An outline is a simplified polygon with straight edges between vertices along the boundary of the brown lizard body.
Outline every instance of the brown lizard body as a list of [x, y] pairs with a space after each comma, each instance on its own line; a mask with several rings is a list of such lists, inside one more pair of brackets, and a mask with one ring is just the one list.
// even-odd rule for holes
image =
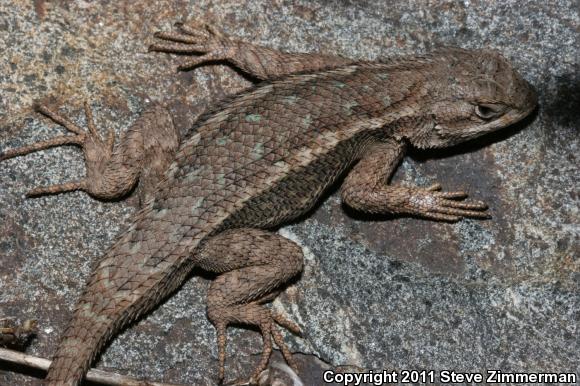
[[180, 33], [161, 33], [156, 36], [172, 43], [151, 46], [157, 51], [206, 53], [185, 66], [190, 67], [212, 60], [227, 60], [265, 82], [228, 100], [216, 109], [200, 118], [188, 137], [180, 143], [168, 112], [157, 105], [143, 115], [114, 147], [114, 137], [100, 140], [87, 107], [88, 133], [44, 106], [40, 111], [77, 134], [1, 153], [0, 160], [52, 146], [70, 143], [84, 146], [88, 177], [82, 181], [33, 190], [32, 195], [81, 189], [100, 199], [126, 195], [138, 181], [145, 202], [128, 227], [104, 255], [90, 279], [61, 342], [47, 377], [49, 385], [77, 385], [100, 350], [121, 327], [149, 311], [181, 285], [194, 266], [221, 274], [211, 285], [208, 297], [208, 317], [217, 329], [221, 380], [224, 376], [226, 328], [231, 322], [258, 326], [264, 338], [264, 352], [252, 380], [267, 366], [273, 339], [292, 366], [292, 359], [274, 323], [297, 332], [298, 326], [263, 305], [275, 298], [283, 285], [302, 270], [302, 252], [296, 244], [267, 230], [309, 211], [326, 189], [351, 167], [341, 191], [344, 202], [357, 210], [376, 213], [397, 213], [453, 222], [465, 217], [487, 218], [485, 203], [463, 201], [464, 192], [441, 192], [439, 185], [428, 188], [393, 186], [386, 184], [410, 144], [420, 148], [436, 148], [454, 145], [519, 121], [535, 108], [536, 98], [531, 86], [516, 73], [505, 59], [495, 52], [444, 49], [428, 55], [394, 59], [383, 63], [357, 62], [330, 56], [282, 53], [230, 39], [207, 25], [193, 27], [180, 26]]

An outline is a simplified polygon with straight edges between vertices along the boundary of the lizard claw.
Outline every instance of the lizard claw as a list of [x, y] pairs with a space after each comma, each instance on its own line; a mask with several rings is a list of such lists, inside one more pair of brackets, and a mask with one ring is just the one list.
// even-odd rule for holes
[[[98, 159], [108, 159], [111, 155], [115, 140], [114, 130], [109, 130], [106, 140], [102, 139], [97, 130], [93, 118], [92, 111], [88, 103], [84, 102], [84, 107], [87, 123], [88, 130], [83, 129], [59, 113], [44, 105], [36, 105], [34, 109], [74, 134], [58, 136], [48, 140], [38, 142], [18, 148], [7, 150], [0, 155], [0, 161], [11, 158], [24, 155], [44, 149], [65, 145], [76, 145], [82, 147], [87, 161]], [[82, 180], [60, 184], [34, 188], [27, 193], [28, 197], [48, 194], [53, 194], [77, 190], [86, 190], [88, 186], [87, 178]]]
[[246, 310], [242, 309], [236, 311], [221, 309], [207, 314], [217, 330], [218, 347], [219, 369], [218, 377], [220, 384], [223, 384], [225, 374], [226, 330], [228, 323], [242, 322], [258, 326], [263, 338], [263, 348], [260, 361], [250, 378], [245, 380], [237, 380], [232, 383], [228, 383], [228, 385], [256, 385], [260, 375], [266, 369], [272, 350], [272, 340], [277, 345], [289, 366], [297, 373], [297, 365], [283, 339], [281, 332], [276, 328], [276, 324], [294, 333], [301, 333], [299, 326], [282, 315], [271, 311], [263, 306], [256, 303], [252, 303], [245, 306]]
[[442, 185], [438, 183], [434, 183], [425, 190], [430, 191], [440, 191], [442, 189]]
[[491, 217], [486, 211], [488, 208], [486, 204], [480, 201], [462, 201], [468, 196], [464, 191], [448, 192], [442, 192], [440, 184], [435, 184], [426, 189], [414, 189], [407, 204], [409, 212], [430, 219], [456, 222], [466, 217], [473, 218], [487, 219]]
[[156, 43], [149, 46], [149, 51], [189, 54], [200, 54], [202, 55], [178, 66], [177, 70], [183, 70], [192, 68], [204, 63], [213, 61], [226, 60], [232, 57], [235, 46], [235, 42], [228, 37], [215, 27], [207, 23], [199, 22], [188, 25], [179, 22], [174, 24], [178, 32], [155, 32], [154, 37], [170, 43]]

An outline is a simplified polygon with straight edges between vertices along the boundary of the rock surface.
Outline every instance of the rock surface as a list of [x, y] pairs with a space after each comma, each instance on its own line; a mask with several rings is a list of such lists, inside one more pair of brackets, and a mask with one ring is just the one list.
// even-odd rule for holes
[[[305, 385], [321, 384], [321, 368], [340, 366], [380, 370], [452, 370], [484, 373], [488, 369], [535, 372], [580, 372], [580, 269], [578, 241], [578, 131], [580, 127], [579, 14], [575, 1], [402, 1], [398, 2], [348, 1], [153, 1], [16, 1], [0, 0], [0, 150], [52, 137], [64, 131], [32, 111], [33, 101], [52, 100], [82, 124], [81, 101], [91, 100], [99, 126], [123, 131], [152, 100], [167, 104], [183, 132], [208, 105], [252, 83], [224, 64], [175, 73], [180, 58], [145, 51], [155, 30], [169, 30], [175, 21], [203, 19], [243, 39], [290, 51], [338, 53], [348, 57], [369, 59], [426, 51], [444, 44], [469, 48], [490, 47], [500, 50], [538, 90], [541, 106], [537, 114], [521, 124], [473, 144], [442, 152], [414, 153], [404, 161], [394, 180], [423, 186], [439, 180], [449, 190], [466, 189], [472, 197], [488, 202], [494, 219], [446, 224], [410, 218], [368, 218], [344, 209], [334, 192], [310, 216], [279, 231], [304, 247], [307, 261], [304, 275], [273, 305], [304, 326], [304, 338], [287, 337], [293, 350], [306, 355], [298, 355]], [[80, 150], [68, 147], [40, 152], [0, 163], [0, 317], [37, 318], [41, 329], [27, 352], [50, 358], [95, 259], [102, 254], [137, 204], [135, 198], [117, 202], [99, 202], [80, 192], [30, 199], [23, 195], [32, 187], [71, 180], [83, 175], [84, 166]], [[206, 319], [204, 301], [208, 280], [195, 275], [177, 293], [155, 311], [116, 338], [96, 366], [151, 380], [200, 385], [213, 385], [217, 367], [214, 329]], [[228, 362], [229, 377], [247, 374], [262, 346], [256, 332], [231, 329]], [[38, 385], [39, 379], [12, 372], [0, 361], [0, 385]]]

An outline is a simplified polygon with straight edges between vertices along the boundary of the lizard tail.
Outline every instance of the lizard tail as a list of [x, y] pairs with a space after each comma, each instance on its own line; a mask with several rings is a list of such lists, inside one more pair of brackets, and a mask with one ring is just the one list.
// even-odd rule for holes
[[75, 386], [79, 385], [94, 359], [101, 349], [103, 345], [107, 343], [115, 329], [115, 324], [113, 320], [102, 316], [97, 320], [86, 315], [79, 315], [83, 310], [77, 310], [72, 322], [67, 328], [64, 333], [60, 344], [49, 368], [45, 383], [46, 386]]
[[[128, 294], [122, 283], [118, 286], [114, 286], [106, 292], [100, 272], [109, 272], [105, 269], [110, 267], [106, 265], [108, 260], [104, 259], [101, 263], [105, 265], [103, 271], [97, 269], [91, 279], [75, 310], [71, 321], [65, 331], [49, 369], [45, 382], [46, 386], [75, 386], [79, 385], [96, 357], [102, 349], [118, 331], [131, 322], [137, 319], [160, 303], [165, 297], [176, 289], [182, 284], [193, 267], [193, 260], [189, 259], [181, 264], [175, 264], [172, 270], [162, 273], [148, 281], [146, 280], [147, 285], [139, 287]], [[142, 274], [139, 279], [143, 280]]]

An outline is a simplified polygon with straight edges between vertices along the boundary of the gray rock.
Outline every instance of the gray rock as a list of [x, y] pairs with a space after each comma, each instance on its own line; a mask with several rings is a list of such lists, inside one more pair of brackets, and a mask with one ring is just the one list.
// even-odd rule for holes
[[[469, 48], [490, 47], [500, 50], [539, 91], [540, 111], [522, 124], [458, 149], [413, 154], [405, 160], [394, 179], [398, 182], [426, 185], [439, 180], [449, 190], [463, 189], [490, 204], [493, 220], [444, 224], [409, 218], [370, 218], [344, 209], [334, 192], [307, 219], [279, 230], [305, 248], [307, 260], [305, 272], [274, 305], [303, 326], [304, 338], [286, 337], [298, 355], [305, 384], [321, 384], [321, 369], [340, 366], [380, 370], [450, 370], [485, 373], [486, 369], [535, 372], [579, 372], [580, 266], [578, 252], [578, 130], [580, 126], [579, 17], [575, 1], [432, 2], [314, 1], [291, 2], [237, 1], [156, 2], [13, 2], [0, 0], [0, 150], [56, 136], [64, 131], [32, 111], [32, 102], [48, 98], [58, 102], [76, 120], [82, 123], [81, 102], [90, 99], [100, 127], [123, 131], [152, 100], [167, 104], [183, 132], [206, 107], [221, 98], [251, 85], [249, 81], [227, 66], [211, 66], [177, 74], [174, 69], [180, 58], [145, 51], [155, 30], [169, 30], [175, 21], [202, 18], [241, 38], [290, 51], [318, 51], [365, 59], [428, 51], [443, 44]], [[0, 316], [39, 319], [40, 332], [27, 351], [50, 358], [94, 261], [106, 249], [137, 204], [135, 198], [117, 202], [99, 202], [80, 192], [26, 200], [23, 194], [34, 186], [73, 180], [85, 172], [80, 150], [62, 147], [0, 163]], [[116, 338], [96, 366], [143, 378], [200, 385], [213, 385], [217, 367], [214, 329], [206, 319], [204, 301], [208, 279], [195, 276], [159, 308]], [[262, 346], [256, 332], [230, 329], [228, 376], [248, 374]], [[0, 363], [0, 385], [35, 385], [40, 380], [16, 373]]]

